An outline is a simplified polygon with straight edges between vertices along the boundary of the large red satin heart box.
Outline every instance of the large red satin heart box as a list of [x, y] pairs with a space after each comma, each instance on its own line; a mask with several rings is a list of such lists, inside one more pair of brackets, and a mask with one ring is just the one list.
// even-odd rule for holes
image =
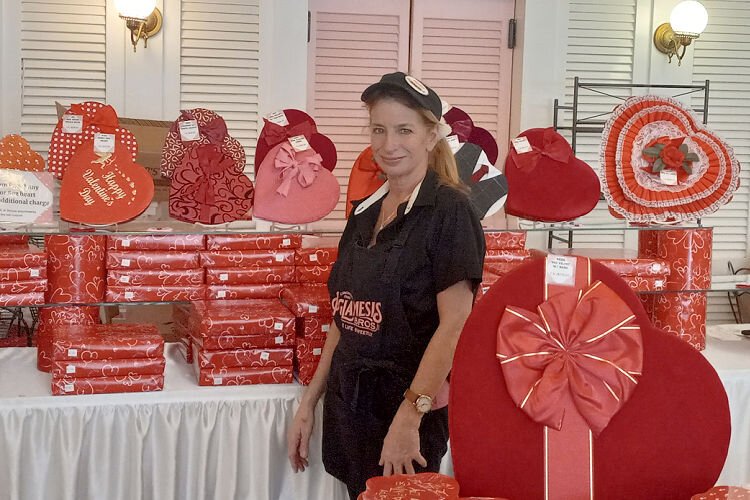
[[116, 146], [113, 153], [101, 154], [94, 152], [94, 141], [85, 141], [78, 148], [76, 154], [70, 159], [60, 190], [60, 215], [63, 220], [93, 225], [108, 225], [128, 221], [140, 215], [150, 204], [154, 195], [154, 180], [145, 168], [135, 163], [130, 153], [122, 147]]

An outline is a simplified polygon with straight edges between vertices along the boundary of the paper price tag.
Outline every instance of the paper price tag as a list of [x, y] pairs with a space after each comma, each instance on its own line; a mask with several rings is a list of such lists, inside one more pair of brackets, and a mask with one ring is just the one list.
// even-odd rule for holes
[[283, 336], [276, 336], [274, 340], [277, 345], [283, 344], [284, 340]]
[[322, 349], [320, 348], [314, 348], [313, 351], [312, 350], [314, 356], [320, 356], [322, 353]]
[[38, 269], [31, 269], [30, 272], [30, 276], [33, 277], [39, 277], [40, 273]]
[[124, 248], [129, 248], [131, 244], [130, 240], [128, 239], [124, 239], [126, 240], [122, 240], [121, 243]]
[[66, 374], [74, 374], [76, 371], [76, 367], [72, 365], [67, 365], [66, 368]]
[[651, 265], [652, 272], [660, 272], [662, 268], [662, 265], [658, 263], [655, 263]]
[[284, 238], [282, 241], [282, 245], [283, 247], [287, 247], [291, 245], [291, 240], [288, 238]]
[[181, 139], [184, 142], [200, 140], [200, 133], [198, 125], [197, 120], [187, 120], [179, 122], [179, 128]]
[[311, 149], [311, 147], [308, 142], [304, 135], [294, 136], [288, 139], [290, 143], [296, 152], [300, 152], [305, 151]]
[[261, 360], [266, 361], [269, 359], [270, 359], [270, 355], [268, 352], [264, 351], [262, 353], [261, 351], [260, 358]]
[[217, 297], [220, 298], [225, 298], [226, 296], [226, 291], [224, 290], [219, 290], [217, 293]]
[[115, 135], [113, 134], [96, 133], [94, 136], [94, 151], [97, 153], [113, 153], [115, 149]]
[[309, 260], [312, 262], [318, 262], [318, 258], [317, 254], [312, 254], [309, 256]]
[[664, 285], [664, 280], [656, 280], [655, 283], [655, 287], [660, 288], [662, 288]]
[[67, 393], [75, 391], [74, 390], [74, 385], [71, 383], [66, 383], [63, 388], [63, 391]]
[[281, 322], [275, 322], [274, 325], [274, 329], [277, 330], [282, 330], [283, 328], [283, 323]]
[[512, 144], [517, 153], [520, 154], [527, 153], [533, 151], [533, 149], [530, 144], [526, 137], [518, 137], [512, 140]]
[[227, 281], [228, 279], [228, 274], [226, 273], [221, 273], [219, 276], [219, 280], [222, 281]]
[[122, 259], [121, 264], [124, 267], [130, 267], [131, 262], [130, 259]]
[[214, 377], [213, 380], [213, 385], [222, 385], [223, 383], [223, 378], [219, 377]]
[[130, 291], [126, 291], [124, 294], [125, 299], [129, 300], [134, 298], [134, 292]]
[[459, 139], [457, 135], [450, 135], [446, 137], [446, 140], [452, 152], [455, 154], [460, 148], [461, 147]]
[[276, 262], [283, 262], [284, 260], [284, 255], [278, 254], [277, 253], [274, 257]]
[[314, 314], [318, 312], [318, 306], [316, 305], [310, 305], [309, 308], [309, 312], [312, 314]]
[[68, 357], [75, 358], [77, 358], [78, 354], [77, 349], [68, 349], [67, 353]]
[[673, 170], [661, 170], [659, 173], [660, 181], [665, 185], [671, 185], [673, 186], [678, 184], [677, 172]]
[[78, 134], [82, 133], [83, 119], [83, 115], [63, 115], [62, 131], [65, 133], [74, 134]]
[[331, 326], [327, 324], [322, 326], [321, 331], [325, 333], [329, 332], [330, 327]]
[[546, 261], [546, 281], [548, 284], [568, 286], [574, 286], [575, 282], [576, 264], [577, 262], [575, 257], [571, 257], [554, 255], [548, 255]]
[[289, 124], [288, 120], [283, 110], [277, 110], [267, 115], [266, 119], [270, 122], [280, 126], [288, 126]]
[[130, 276], [121, 276], [119, 280], [122, 283], [129, 283], [130, 281]]

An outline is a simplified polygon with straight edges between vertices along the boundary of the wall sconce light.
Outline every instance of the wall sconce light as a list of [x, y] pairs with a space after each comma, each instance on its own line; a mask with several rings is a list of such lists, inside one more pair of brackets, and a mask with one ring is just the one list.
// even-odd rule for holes
[[654, 33], [654, 45], [659, 51], [668, 55], [670, 64], [673, 56], [677, 57], [679, 67], [685, 54], [686, 47], [691, 44], [692, 40], [697, 39], [707, 26], [708, 16], [706, 9], [700, 2], [693, 0], [685, 0], [676, 5], [671, 11], [670, 22], [659, 25]]
[[126, 25], [131, 33], [131, 41], [135, 53], [137, 44], [140, 39], [144, 39], [144, 48], [147, 48], [147, 44], [148, 38], [153, 36], [159, 32], [162, 26], [162, 14], [156, 6], [156, 0], [115, 0], [115, 5], [120, 17], [126, 21]]

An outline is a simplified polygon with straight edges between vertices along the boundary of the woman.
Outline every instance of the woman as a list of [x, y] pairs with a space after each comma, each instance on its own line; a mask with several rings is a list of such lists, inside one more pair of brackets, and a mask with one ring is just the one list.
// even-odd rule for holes
[[448, 375], [458, 337], [471, 309], [474, 294], [482, 276], [484, 245], [483, 231], [459, 180], [454, 159], [444, 135], [445, 124], [440, 125], [441, 102], [436, 93], [411, 76], [399, 72], [385, 75], [361, 95], [370, 113], [371, 146], [375, 160], [389, 179], [382, 188], [365, 200], [356, 202], [341, 239], [338, 259], [333, 268], [328, 285], [335, 314], [317, 371], [305, 393], [288, 434], [289, 458], [295, 472], [308, 466], [308, 444], [314, 421], [314, 408], [325, 391], [323, 423], [323, 461], [327, 471], [345, 483], [352, 499], [365, 489], [365, 480], [374, 476], [437, 470], [447, 449], [448, 419], [446, 404], [435, 400]]

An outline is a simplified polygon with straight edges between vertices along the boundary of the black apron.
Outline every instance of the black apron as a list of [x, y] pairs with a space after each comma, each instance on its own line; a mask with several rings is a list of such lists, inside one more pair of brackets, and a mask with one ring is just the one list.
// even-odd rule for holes
[[[329, 282], [329, 290], [332, 296], [336, 323], [341, 332], [341, 337], [333, 356], [324, 403], [323, 432], [323, 460], [326, 470], [356, 491], [364, 491], [366, 479], [383, 474], [383, 467], [378, 465], [384, 439], [394, 416], [403, 400], [403, 393], [410, 385], [429, 340], [416, 338], [409, 325], [401, 301], [400, 291], [403, 279], [397, 274], [397, 267], [408, 237], [418, 218], [414, 212], [411, 217], [406, 216], [396, 241], [380, 243], [369, 249], [363, 241], [355, 241], [340, 252], [336, 264], [338, 268]], [[427, 413], [423, 418], [420, 427], [420, 451], [429, 464], [425, 469], [415, 463], [416, 472], [438, 471], [441, 459], [447, 450], [448, 430], [447, 407]]]

